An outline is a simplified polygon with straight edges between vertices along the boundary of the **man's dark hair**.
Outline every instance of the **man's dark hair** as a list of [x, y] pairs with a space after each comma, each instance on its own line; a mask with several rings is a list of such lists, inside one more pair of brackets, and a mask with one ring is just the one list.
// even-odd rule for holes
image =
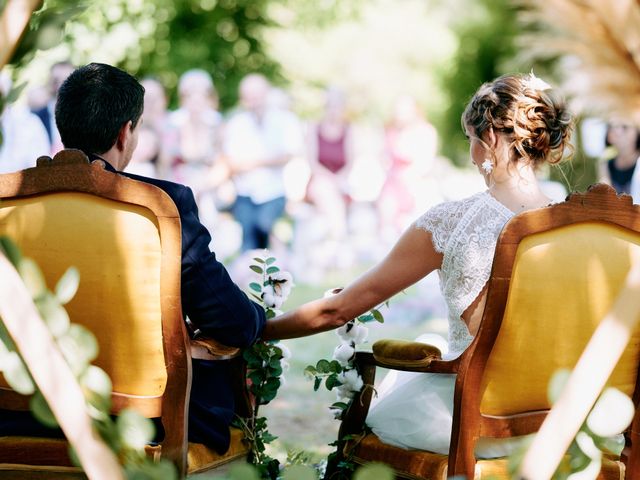
[[66, 148], [77, 148], [88, 154], [101, 154], [111, 149], [116, 142], [120, 130], [127, 122], [132, 121], [132, 129], [136, 126], [143, 112], [144, 89], [133, 76], [113, 66], [97, 63], [91, 63], [76, 70], [66, 79], [59, 89], [55, 112], [55, 118], [62, 142]]

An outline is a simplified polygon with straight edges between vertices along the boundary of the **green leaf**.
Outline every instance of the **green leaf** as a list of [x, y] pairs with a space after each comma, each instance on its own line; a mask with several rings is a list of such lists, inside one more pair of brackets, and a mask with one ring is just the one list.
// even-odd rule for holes
[[283, 476], [283, 480], [317, 480], [318, 477], [314, 469], [308, 466], [304, 465], [289, 465], [285, 470]]
[[348, 404], [344, 402], [335, 402], [329, 407], [335, 409], [339, 409], [344, 410], [348, 408]]
[[322, 378], [320, 377], [315, 377], [314, 384], [314, 391], [317, 391], [319, 388], [322, 382]]
[[264, 433], [263, 431], [262, 438], [263, 442], [266, 444], [270, 443], [277, 439], [278, 437], [274, 435], [267, 431], [265, 431]]
[[[110, 404], [112, 388], [112, 383], [108, 375], [100, 368], [91, 364], [80, 378], [79, 381], [84, 390], [87, 391], [85, 394], [93, 405], [100, 409], [104, 406]], [[94, 396], [98, 396], [97, 400]]]
[[335, 387], [343, 384], [338, 380], [338, 378], [336, 374], [332, 374], [326, 378], [325, 385], [327, 389], [327, 390], [331, 390]]
[[50, 428], [54, 428], [58, 427], [57, 421], [45, 399], [38, 390], [30, 399], [30, 408], [33, 414], [39, 422]]
[[[262, 288], [259, 284], [255, 282], [251, 282], [249, 285], [250, 288], [256, 292], [260, 293], [262, 292]], [[258, 300], [261, 300], [259, 297]]]
[[275, 266], [270, 266], [272, 267], [268, 267], [266, 271], [267, 274], [270, 275], [279, 271], [281, 270], [279, 268]]
[[34, 383], [26, 367], [17, 352], [12, 351], [5, 354], [2, 358], [2, 364], [0, 364], [0, 370], [2, 371], [6, 381], [15, 391], [23, 395], [29, 395], [34, 393], [35, 389]]
[[370, 463], [358, 468], [352, 480], [392, 480], [395, 478], [394, 473], [392, 469], [386, 465], [379, 463]]
[[257, 257], [255, 257], [252, 259], [258, 263], [263, 264], [265, 263], [264, 259]]
[[58, 339], [58, 345], [73, 372], [78, 375], [86, 369], [88, 364], [97, 357], [99, 347], [94, 335], [89, 330], [82, 326], [77, 324], [72, 324], [64, 335]]
[[315, 367], [311, 365], [308, 365], [304, 370], [303, 374], [307, 377], [311, 378], [314, 377], [317, 373], [317, 371]]
[[8, 350], [16, 350], [15, 344], [0, 317], [0, 343], [5, 345]]
[[549, 382], [547, 392], [548, 398], [551, 403], [555, 403], [561, 394], [571, 374], [571, 370], [567, 369], [560, 369], [555, 372]]
[[155, 433], [155, 429], [151, 420], [143, 417], [138, 413], [131, 409], [123, 409], [117, 418], [116, 423], [122, 442], [127, 446], [133, 449], [141, 450], [152, 440]]
[[17, 269], [25, 284], [32, 298], [37, 298], [45, 294], [47, 290], [44, 278], [40, 269], [32, 259], [24, 257], [18, 264]]
[[250, 269], [259, 274], [263, 274], [264, 272], [262, 268], [258, 266], [254, 265], [252, 265], [251, 264]]
[[77, 467], [81, 467], [81, 463], [79, 458], [75, 450], [71, 444], [69, 444], [68, 449], [68, 454], [72, 464], [73, 465]]
[[79, 284], [79, 272], [74, 266], [67, 269], [56, 285], [55, 294], [62, 305], [66, 304], [73, 298], [77, 291]]
[[268, 370], [269, 370], [270, 375], [274, 376], [275, 377], [279, 376], [283, 373], [283, 369], [279, 362], [278, 364], [274, 366], [270, 366]]
[[373, 314], [374, 319], [380, 323], [384, 323], [384, 318], [380, 311], [376, 309], [373, 309], [371, 312], [372, 316]]
[[372, 314], [365, 314], [358, 317], [357, 316], [357, 320], [363, 323], [367, 323], [372, 321], [376, 319], [375, 318]]
[[276, 258], [272, 257], [270, 257], [266, 259], [266, 264], [269, 265], [274, 264], [272, 263], [276, 262]]
[[59, 338], [67, 332], [70, 326], [70, 320], [68, 314], [56, 296], [47, 291], [45, 294], [36, 299], [35, 304], [43, 319], [52, 334], [55, 338]]
[[268, 308], [267, 310], [266, 308], [265, 315], [267, 320], [274, 318], [276, 315], [275, 311], [271, 310], [273, 309]]
[[339, 362], [336, 360], [332, 360], [330, 363], [330, 371], [336, 373], [341, 373], [343, 369]]
[[322, 359], [317, 362], [316, 367], [317, 371], [320, 373], [329, 373], [330, 371], [330, 362], [324, 359]]
[[0, 247], [7, 258], [15, 267], [19, 264], [22, 258], [21, 252], [19, 248], [10, 238], [6, 237], [0, 237]]

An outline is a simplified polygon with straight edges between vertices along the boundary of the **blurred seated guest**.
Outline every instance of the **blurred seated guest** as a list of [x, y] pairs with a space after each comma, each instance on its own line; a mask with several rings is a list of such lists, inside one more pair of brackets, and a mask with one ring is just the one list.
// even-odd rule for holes
[[617, 192], [631, 194], [635, 203], [640, 202], [640, 174], [636, 166], [640, 152], [640, 131], [636, 126], [624, 121], [616, 120], [608, 124], [605, 142], [607, 147], [612, 147], [614, 157], [601, 164], [600, 171], [600, 180], [613, 186]]
[[199, 69], [192, 69], [184, 73], [180, 78], [178, 87], [179, 103], [179, 109], [170, 114], [170, 122], [177, 132], [177, 156], [172, 173], [173, 180], [189, 185], [198, 193], [202, 183], [206, 178], [210, 169], [214, 164], [218, 155], [220, 130], [222, 118], [217, 110], [218, 104], [217, 94], [211, 76], [206, 71]]
[[58, 130], [56, 126], [54, 117], [56, 100], [59, 88], [66, 78], [74, 71], [74, 67], [72, 63], [68, 61], [56, 62], [51, 66], [47, 88], [49, 96], [49, 101], [44, 105], [39, 108], [34, 109], [33, 112], [40, 120], [46, 130], [50, 147], [50, 153], [53, 155], [63, 148]]
[[240, 106], [229, 120], [224, 130], [223, 153], [230, 170], [237, 194], [232, 213], [243, 229], [241, 251], [268, 247], [270, 234], [275, 223], [283, 214], [286, 202], [284, 178], [284, 166], [296, 155], [302, 151], [302, 136], [297, 118], [290, 112], [269, 106], [267, 101], [271, 86], [265, 77], [259, 74], [250, 74], [242, 79], [239, 88]]
[[346, 115], [346, 101], [344, 93], [336, 88], [329, 88], [325, 93], [325, 104], [323, 113], [319, 121], [311, 125], [308, 134], [308, 157], [311, 171], [311, 175], [307, 189], [307, 198], [316, 208], [319, 215], [326, 223], [328, 229], [327, 234], [327, 239], [336, 242], [341, 241], [346, 234], [347, 226], [347, 210], [349, 199], [349, 189], [348, 178], [353, 162], [353, 150], [351, 128]]
[[167, 96], [164, 87], [159, 80], [151, 77], [147, 77], [140, 82], [145, 89], [144, 102], [144, 114], [143, 123], [145, 127], [153, 131], [157, 138], [156, 155], [151, 160], [158, 176], [169, 179], [171, 176], [171, 170], [175, 162], [178, 155], [178, 133], [176, 128], [171, 125], [169, 117]]
[[[39, 156], [50, 154], [50, 146], [46, 130], [38, 118], [26, 108], [15, 104], [8, 104], [0, 114], [0, 173], [8, 173], [34, 167]], [[11, 90], [12, 83], [8, 75], [4, 71], [0, 76], [0, 97], [6, 97]]]
[[387, 173], [378, 204], [382, 225], [393, 228], [391, 233], [394, 237], [407, 226], [416, 207], [415, 198], [421, 188], [421, 180], [428, 172], [434, 162], [437, 146], [437, 135], [434, 127], [427, 121], [413, 97], [405, 95], [398, 98], [395, 104], [392, 119], [385, 132], [385, 139], [387, 154]]

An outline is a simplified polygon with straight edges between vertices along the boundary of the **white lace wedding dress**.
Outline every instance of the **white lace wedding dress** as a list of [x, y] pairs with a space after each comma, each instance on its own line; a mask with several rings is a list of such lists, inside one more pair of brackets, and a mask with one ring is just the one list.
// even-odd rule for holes
[[[438, 335], [423, 335], [417, 340], [433, 344], [441, 349], [444, 359], [455, 359], [467, 348], [473, 339], [461, 316], [482, 291], [489, 278], [498, 236], [504, 225], [514, 214], [486, 191], [460, 201], [448, 202], [435, 206], [418, 219], [415, 226], [430, 232], [435, 249], [443, 254], [442, 266], [439, 271], [440, 287], [448, 307], [448, 322], [449, 328], [448, 343]], [[400, 447], [417, 449], [446, 454], [449, 450], [451, 432], [455, 375], [403, 372], [390, 372], [378, 388], [378, 397], [374, 398], [366, 423], [383, 442]], [[507, 455], [512, 451], [517, 441], [500, 439], [481, 439], [476, 446], [476, 455], [480, 458], [492, 458]]]

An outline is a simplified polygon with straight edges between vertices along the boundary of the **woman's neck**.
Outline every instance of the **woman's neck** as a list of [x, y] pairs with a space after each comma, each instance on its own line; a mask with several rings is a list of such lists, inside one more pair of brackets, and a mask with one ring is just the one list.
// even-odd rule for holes
[[523, 211], [548, 205], [551, 201], [541, 190], [534, 171], [529, 165], [515, 165], [517, 170], [508, 175], [491, 183], [489, 187], [489, 191], [491, 195], [516, 214]]

